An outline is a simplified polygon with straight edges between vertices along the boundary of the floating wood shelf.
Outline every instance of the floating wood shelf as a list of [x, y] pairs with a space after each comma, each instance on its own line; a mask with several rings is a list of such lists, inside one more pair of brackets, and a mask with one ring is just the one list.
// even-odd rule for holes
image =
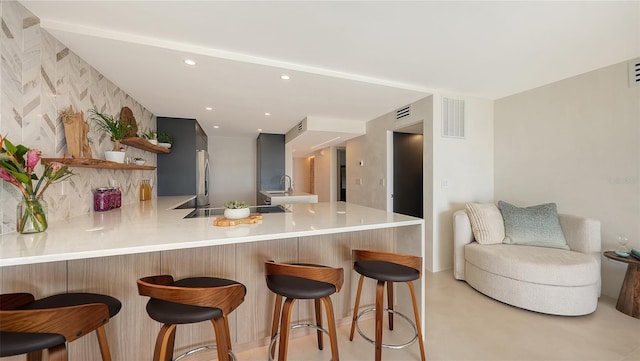
[[156, 145], [152, 144], [146, 139], [138, 137], [128, 137], [121, 140], [121, 144], [123, 144], [140, 149], [151, 152], [158, 153], [163, 153], [165, 154], [170, 153], [170, 149], [166, 148]]
[[84, 167], [89, 168], [112, 169], [152, 170], [155, 170], [157, 167], [153, 166], [130, 164], [126, 164], [113, 162], [99, 159], [95, 159], [59, 158], [42, 158], [41, 163], [45, 164], [51, 162], [60, 162], [71, 167]]

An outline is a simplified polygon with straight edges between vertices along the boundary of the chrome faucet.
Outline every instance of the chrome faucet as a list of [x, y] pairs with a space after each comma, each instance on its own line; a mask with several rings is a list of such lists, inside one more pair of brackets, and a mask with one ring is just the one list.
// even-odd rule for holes
[[[285, 175], [282, 176], [280, 180], [280, 184], [281, 184], [285, 187], [285, 191], [289, 193], [293, 192], [293, 187], [292, 180], [290, 176], [285, 174]], [[286, 179], [290, 180], [289, 181], [289, 186], [290, 187], [286, 188]]]

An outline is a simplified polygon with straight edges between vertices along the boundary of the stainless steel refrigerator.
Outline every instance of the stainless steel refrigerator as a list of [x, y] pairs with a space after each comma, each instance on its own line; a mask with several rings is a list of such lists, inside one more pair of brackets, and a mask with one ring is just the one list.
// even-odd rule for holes
[[197, 150], [197, 172], [196, 177], [197, 181], [196, 190], [196, 206], [204, 206], [209, 205], [209, 193], [210, 175], [209, 156], [207, 150]]
[[158, 183], [157, 196], [195, 195], [195, 201], [190, 205], [201, 207], [210, 204], [209, 196], [210, 174], [208, 151], [208, 137], [195, 119], [174, 118], [166, 117], [157, 117], [157, 131], [167, 133], [172, 136], [173, 142], [170, 154], [158, 154], [157, 161]]

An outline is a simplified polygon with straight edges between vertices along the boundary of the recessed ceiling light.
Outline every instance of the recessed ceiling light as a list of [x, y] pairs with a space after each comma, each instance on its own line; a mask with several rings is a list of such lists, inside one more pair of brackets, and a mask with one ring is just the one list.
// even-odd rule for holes
[[190, 59], [186, 59], [185, 61], [184, 59], [184, 63], [191, 66], [196, 65], [196, 62], [195, 61]]
[[289, 80], [290, 78], [290, 76], [289, 75], [283, 74], [282, 76], [281, 74], [281, 79], [284, 80]]
[[214, 108], [210, 107], [206, 107], [205, 109], [210, 111], [211, 110]]
[[219, 127], [220, 126], [216, 125], [215, 124], [214, 129], [218, 129]]
[[264, 116], [268, 116], [272, 115], [268, 112], [263, 113], [266, 115]]
[[258, 132], [262, 132], [262, 129], [260, 128], [257, 129]]

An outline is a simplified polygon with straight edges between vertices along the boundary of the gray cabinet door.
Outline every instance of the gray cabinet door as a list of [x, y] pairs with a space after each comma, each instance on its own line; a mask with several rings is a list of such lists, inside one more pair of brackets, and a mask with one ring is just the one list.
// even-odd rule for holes
[[280, 179], [285, 173], [285, 136], [282, 134], [275, 134], [261, 133], [257, 139], [257, 171], [258, 179], [257, 190], [276, 190], [283, 189], [280, 183]]

